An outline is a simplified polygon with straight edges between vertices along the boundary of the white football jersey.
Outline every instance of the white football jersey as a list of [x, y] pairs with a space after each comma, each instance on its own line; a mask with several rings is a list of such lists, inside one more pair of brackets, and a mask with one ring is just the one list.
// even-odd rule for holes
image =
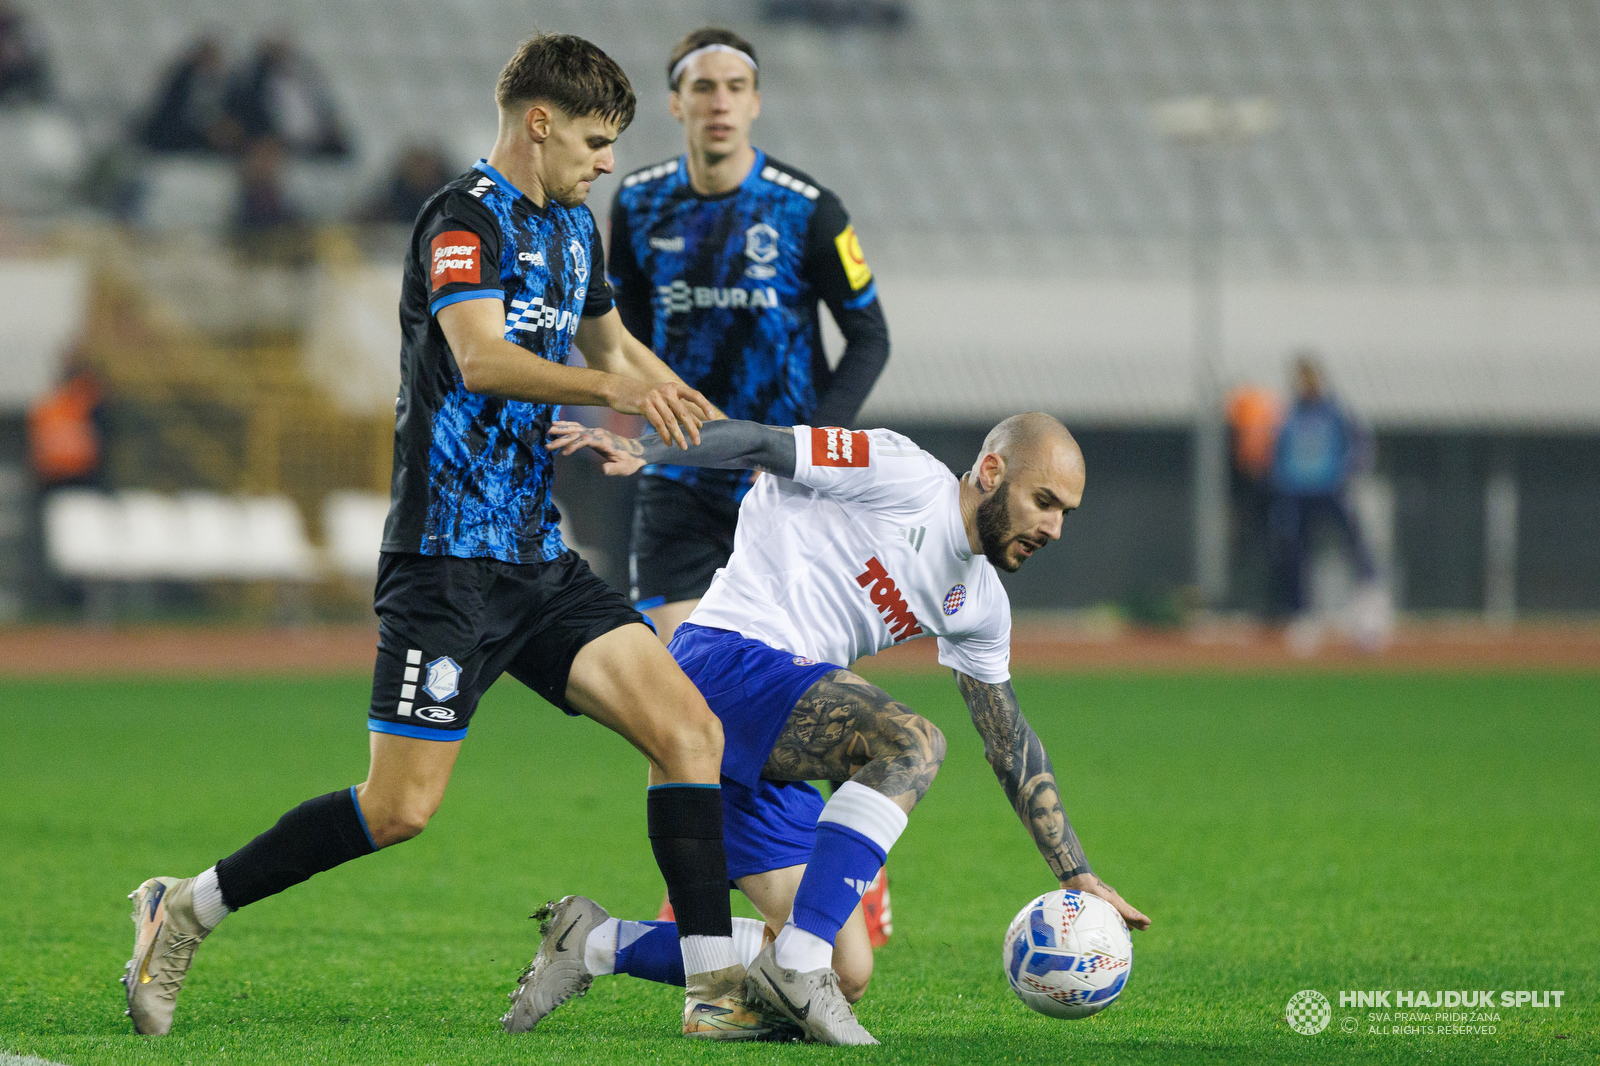
[[1009, 680], [1010, 600], [991, 563], [971, 550], [959, 509], [959, 481], [943, 464], [905, 437], [884, 429], [865, 431], [797, 426], [795, 478], [761, 475], [741, 503], [733, 554], [688, 620], [694, 624], [733, 631], [800, 656], [843, 665], [907, 640], [930, 635], [938, 637], [940, 662], [988, 684]]

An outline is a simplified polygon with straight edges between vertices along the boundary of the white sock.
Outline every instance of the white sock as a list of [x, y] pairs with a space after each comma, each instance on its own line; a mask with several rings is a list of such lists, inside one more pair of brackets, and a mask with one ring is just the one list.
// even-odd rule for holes
[[197, 919], [208, 931], [214, 928], [231, 912], [223, 898], [214, 865], [196, 877], [193, 886], [193, 904]]
[[740, 965], [739, 957], [735, 951], [733, 938], [724, 936], [693, 935], [680, 937], [679, 942], [683, 957], [686, 975], [707, 974]]
[[740, 962], [747, 967], [751, 964], [764, 946], [766, 923], [760, 920], [734, 917], [732, 938], [736, 954]]
[[775, 945], [775, 959], [779, 966], [805, 973], [831, 967], [833, 951], [833, 945], [815, 934], [799, 928], [791, 918], [779, 933]]
[[610, 917], [590, 931], [586, 941], [585, 952], [585, 965], [590, 974], [597, 975], [609, 975], [615, 972], [616, 953], [619, 947], [620, 920], [614, 917]]

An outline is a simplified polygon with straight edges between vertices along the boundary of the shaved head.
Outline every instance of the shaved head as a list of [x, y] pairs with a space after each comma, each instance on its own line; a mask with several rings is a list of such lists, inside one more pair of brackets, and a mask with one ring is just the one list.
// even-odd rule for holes
[[1046, 413], [1034, 412], [1012, 416], [999, 423], [986, 436], [979, 457], [964, 480], [980, 497], [973, 514], [976, 543], [993, 565], [1013, 572], [1035, 552], [1059, 537], [1064, 516], [1080, 504], [1085, 482], [1085, 462], [1076, 441], [1059, 421]]
[[1084, 464], [1082, 454], [1072, 435], [1058, 419], [1041, 412], [1029, 412], [1012, 416], [995, 425], [986, 436], [981, 448], [978, 462], [991, 453], [1000, 456], [1009, 468], [1051, 466], [1059, 464], [1063, 467], [1081, 470]]

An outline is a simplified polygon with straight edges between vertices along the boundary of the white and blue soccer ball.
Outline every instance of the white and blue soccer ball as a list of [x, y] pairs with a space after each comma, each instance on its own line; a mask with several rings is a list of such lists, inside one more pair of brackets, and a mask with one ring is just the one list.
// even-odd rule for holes
[[1048, 1016], [1073, 1019], [1091, 1016], [1111, 1004], [1122, 991], [1132, 970], [1132, 941], [1126, 925], [1114, 907], [1097, 895], [1058, 889], [1035, 898], [1016, 915], [1006, 934], [1003, 950], [1003, 964], [1009, 985], [1026, 1006]]

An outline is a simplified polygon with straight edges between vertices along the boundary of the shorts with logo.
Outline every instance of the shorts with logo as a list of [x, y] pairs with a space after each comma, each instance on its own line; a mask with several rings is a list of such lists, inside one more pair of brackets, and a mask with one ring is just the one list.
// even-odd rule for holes
[[824, 800], [814, 787], [804, 782], [780, 782], [763, 779], [760, 774], [795, 705], [817, 681], [842, 667], [811, 660], [729, 631], [685, 623], [678, 628], [668, 649], [723, 724], [724, 744], [722, 779], [725, 842], [730, 880], [807, 862]]
[[582, 647], [612, 629], [645, 620], [623, 597], [593, 573], [577, 553], [569, 550], [552, 561], [516, 564], [490, 559], [383, 552], [374, 597], [380, 628], [368, 726], [373, 731], [440, 741], [462, 740], [480, 697], [501, 674], [506, 672], [569, 715], [578, 714], [565, 701], [570, 666]]
[[716, 486], [695, 485], [660, 476], [643, 475], [638, 482], [630, 545], [630, 581], [635, 604], [645, 609], [667, 603], [700, 598], [709, 587], [717, 569], [725, 566], [732, 553], [740, 503]]

